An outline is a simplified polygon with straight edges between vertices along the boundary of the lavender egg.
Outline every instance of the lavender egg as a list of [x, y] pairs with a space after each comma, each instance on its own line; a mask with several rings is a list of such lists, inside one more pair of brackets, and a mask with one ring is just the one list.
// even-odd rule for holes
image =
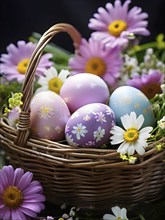
[[115, 117], [113, 112], [110, 107], [104, 104], [100, 103], [92, 103], [84, 106], [75, 111], [69, 119], [66, 125], [65, 132], [65, 136], [67, 141], [69, 145], [74, 146], [89, 147], [93, 147], [97, 148], [102, 146], [104, 144], [109, 143], [110, 136], [110, 132], [111, 128], [115, 125]]
[[111, 95], [109, 101], [109, 105], [110, 107], [113, 111], [115, 115], [117, 125], [121, 126], [121, 116], [126, 115], [124, 114], [129, 114], [134, 111], [138, 117], [141, 113], [144, 117], [144, 122], [142, 126], [143, 127], [150, 126], [154, 127], [155, 125], [155, 118], [154, 113], [152, 109], [152, 106], [148, 98], [139, 90], [133, 87], [129, 86], [120, 86], [122, 87], [118, 87]]
[[98, 76], [92, 74], [86, 73], [81, 73], [70, 77], [67, 79], [61, 88], [60, 92], [60, 96], [65, 100], [71, 113], [75, 112], [77, 109], [87, 104], [94, 103], [101, 103], [105, 104], [108, 100], [110, 93], [109, 95], [109, 90], [106, 83]]
[[63, 140], [65, 137], [65, 129], [66, 123], [70, 117], [70, 113], [68, 108], [66, 104], [62, 98], [58, 95], [55, 93], [51, 91], [43, 91], [38, 93], [32, 98], [30, 106], [31, 113], [30, 116], [30, 123], [32, 134], [38, 137], [56, 141]]

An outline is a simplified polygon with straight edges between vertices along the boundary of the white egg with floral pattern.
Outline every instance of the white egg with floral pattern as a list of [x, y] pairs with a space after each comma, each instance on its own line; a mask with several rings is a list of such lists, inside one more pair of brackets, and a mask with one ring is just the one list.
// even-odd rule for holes
[[110, 136], [111, 136], [110, 132], [111, 128], [115, 125], [115, 117], [113, 112], [110, 107], [104, 104], [100, 103], [92, 103], [83, 106], [74, 112], [71, 116], [67, 122], [65, 129], [65, 136], [67, 141], [69, 145], [73, 146], [88, 147], [93, 147], [98, 148], [105, 144], [109, 143]]

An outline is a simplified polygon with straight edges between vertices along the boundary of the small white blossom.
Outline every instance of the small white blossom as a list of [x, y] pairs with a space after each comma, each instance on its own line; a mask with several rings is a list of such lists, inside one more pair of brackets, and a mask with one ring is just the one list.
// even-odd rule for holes
[[148, 48], [146, 51], [147, 56], [148, 55], [152, 55], [153, 53], [153, 48]]
[[15, 129], [17, 126], [19, 118], [19, 113], [20, 115], [21, 110], [19, 106], [16, 107], [9, 111], [11, 112], [8, 113], [7, 120], [10, 126], [14, 127]]
[[163, 131], [165, 128], [165, 116], [160, 120], [158, 121], [158, 125]]
[[162, 84], [161, 87], [162, 93], [165, 94], [165, 84]]
[[124, 64], [124, 71], [125, 73], [129, 73], [130, 75], [137, 74], [140, 70], [138, 63], [138, 61], [135, 57], [131, 57], [126, 54], [124, 56], [125, 61]]
[[111, 208], [111, 209], [114, 215], [110, 214], [106, 214], [103, 216], [103, 220], [128, 220], [127, 215], [127, 210], [124, 208], [121, 209], [120, 207], [116, 206], [114, 207]]
[[62, 210], [67, 208], [67, 204], [65, 203], [64, 202], [61, 206], [61, 208]]

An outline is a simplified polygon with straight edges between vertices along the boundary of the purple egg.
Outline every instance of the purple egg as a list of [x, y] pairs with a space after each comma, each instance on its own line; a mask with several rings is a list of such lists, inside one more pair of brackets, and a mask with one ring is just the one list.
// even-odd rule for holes
[[45, 138], [51, 140], [57, 141], [65, 139], [65, 129], [66, 123], [70, 117], [70, 113], [68, 108], [66, 104], [62, 98], [58, 95], [55, 93], [51, 91], [44, 91], [36, 94], [33, 98], [31, 102], [30, 109], [31, 109], [30, 122], [31, 130], [34, 135], [41, 138]]
[[79, 108], [87, 104], [94, 103], [101, 103], [105, 104], [107, 101], [109, 97], [109, 90], [106, 83], [98, 76], [92, 74], [86, 73], [81, 73], [70, 77], [67, 79], [61, 88], [60, 92], [60, 96], [64, 99], [67, 104], [70, 111], [72, 113], [78, 109]]
[[65, 136], [67, 141], [69, 145], [73, 146], [90, 147], [96, 147], [96, 148], [100, 147], [104, 144], [106, 144], [110, 142], [110, 132], [111, 128], [115, 125], [115, 117], [113, 112], [110, 107], [104, 104], [100, 103], [92, 103], [84, 106], [75, 111], [72, 115], [67, 122], [65, 130]]

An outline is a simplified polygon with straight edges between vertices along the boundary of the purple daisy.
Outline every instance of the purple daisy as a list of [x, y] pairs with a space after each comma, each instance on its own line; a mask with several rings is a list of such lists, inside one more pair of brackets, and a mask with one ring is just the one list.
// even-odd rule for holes
[[158, 94], [162, 92], [161, 87], [162, 82], [163, 84], [164, 77], [161, 71], [159, 70], [149, 70], [148, 74], [136, 75], [131, 79], [130, 78], [127, 82], [127, 85], [134, 87], [142, 91], [149, 99], [153, 98], [156, 94]]
[[120, 70], [123, 63], [122, 61], [121, 54], [119, 47], [109, 48], [105, 48], [103, 43], [101, 41], [97, 41], [91, 38], [90, 38], [88, 42], [86, 39], [82, 39], [78, 52], [74, 57], [70, 58], [69, 62], [69, 66], [71, 69], [71, 74], [85, 73], [89, 73], [97, 75], [101, 77], [108, 85], [113, 86], [114, 86], [116, 82], [120, 75]]
[[150, 34], [150, 33], [146, 28], [148, 24], [149, 23], [145, 20], [148, 16], [149, 15], [146, 13], [142, 13], [142, 9], [139, 7], [133, 7], [129, 12], [128, 9], [128, 5], [132, 2], [129, 0], [125, 1], [123, 5], [121, 5], [121, 1], [120, 0], [116, 0], [114, 3], [114, 7], [110, 2], [105, 5], [106, 9], [102, 7], [98, 8], [98, 13], [94, 13], [94, 18], [91, 18], [88, 25], [89, 28], [95, 30], [92, 34], [93, 37], [98, 40], [103, 40], [104, 44], [105, 42], [107, 46], [115, 47], [114, 46], [118, 45], [123, 46], [128, 43], [129, 39], [128, 36], [133, 34], [136, 35], [142, 35], [146, 36]]
[[18, 168], [14, 170], [12, 166], [11, 165], [7, 166], [4, 166], [0, 171], [0, 219], [5, 220], [17, 219], [18, 220], [26, 220], [30, 217], [36, 217], [39, 212], [46, 207], [44, 206], [43, 202], [45, 201], [45, 197], [42, 193], [43, 191], [42, 187], [38, 181], [32, 181], [33, 175], [31, 172], [28, 172], [24, 173], [23, 169], [19, 168]]
[[[30, 58], [36, 46], [37, 45], [31, 42], [26, 43], [25, 41], [18, 41], [17, 44], [17, 48], [14, 44], [10, 44], [7, 48], [7, 50], [8, 54], [2, 54], [0, 58], [1, 64], [1, 71], [4, 75], [4, 76], [7, 80], [11, 81], [15, 79], [19, 82], [23, 82], [24, 78], [25, 78], [25, 74]], [[36, 75], [42, 75], [44, 70], [52, 66], [52, 62], [48, 60], [52, 57], [52, 54], [48, 53], [42, 56], [40, 61], [36, 70]]]
[[16, 107], [11, 110], [10, 111], [7, 116], [7, 120], [9, 125], [15, 128], [17, 127], [17, 124], [19, 119], [19, 115], [21, 111], [21, 108], [18, 106]]

